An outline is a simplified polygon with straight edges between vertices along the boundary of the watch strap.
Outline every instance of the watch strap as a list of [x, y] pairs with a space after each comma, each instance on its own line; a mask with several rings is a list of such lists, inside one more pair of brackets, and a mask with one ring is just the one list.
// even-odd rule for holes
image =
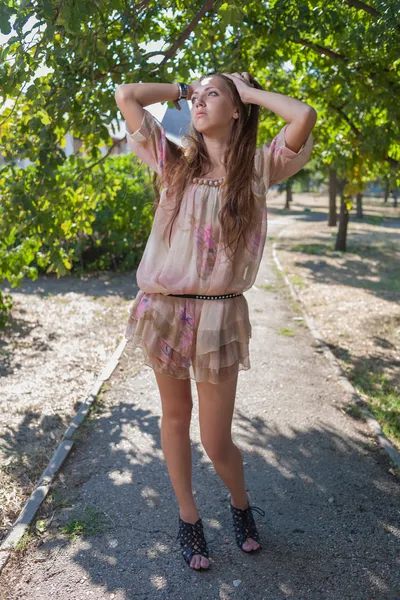
[[179, 95], [178, 100], [185, 99], [187, 99], [189, 94], [189, 85], [184, 82], [178, 82], [179, 91]]

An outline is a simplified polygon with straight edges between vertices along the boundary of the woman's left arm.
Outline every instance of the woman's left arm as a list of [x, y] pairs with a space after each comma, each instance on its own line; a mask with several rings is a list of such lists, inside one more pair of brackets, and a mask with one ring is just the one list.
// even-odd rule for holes
[[315, 124], [317, 116], [317, 112], [309, 105], [303, 102], [285, 95], [254, 88], [247, 85], [243, 85], [240, 95], [243, 102], [247, 104], [256, 104], [270, 110], [285, 120], [288, 125], [285, 130], [285, 139], [287, 147], [297, 153], [306, 141]]

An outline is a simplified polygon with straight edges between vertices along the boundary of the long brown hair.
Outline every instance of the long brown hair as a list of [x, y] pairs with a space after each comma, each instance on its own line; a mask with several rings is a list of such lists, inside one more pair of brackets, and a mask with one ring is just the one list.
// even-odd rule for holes
[[[222, 194], [222, 207], [218, 214], [223, 239], [230, 250], [236, 245], [232, 255], [236, 252], [240, 242], [246, 243], [247, 237], [254, 227], [257, 216], [256, 201], [251, 187], [254, 174], [254, 163], [259, 115], [259, 104], [243, 104], [233, 81], [219, 72], [211, 72], [201, 77], [200, 81], [207, 77], [218, 76], [223, 80], [231, 95], [232, 101], [238, 108], [239, 118], [234, 120], [230, 139], [223, 158], [226, 174], [221, 188]], [[170, 244], [173, 224], [179, 212], [185, 188], [192, 178], [206, 175], [212, 166], [202, 134], [195, 129], [192, 121], [188, 134], [182, 137], [182, 148], [171, 143], [172, 153], [169, 161], [166, 156], [165, 170], [168, 174], [167, 198], [175, 199], [171, 205], [175, 208], [169, 231], [169, 242]], [[158, 207], [162, 182], [158, 176], [154, 179], [156, 195], [154, 210]], [[249, 75], [250, 84], [257, 89], [262, 89], [256, 80]]]

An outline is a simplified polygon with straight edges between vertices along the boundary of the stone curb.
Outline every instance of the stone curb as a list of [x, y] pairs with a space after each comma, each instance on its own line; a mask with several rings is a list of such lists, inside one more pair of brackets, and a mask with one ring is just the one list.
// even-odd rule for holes
[[[344, 371], [318, 329], [312, 317], [307, 314], [305, 303], [301, 299], [284, 271], [277, 255], [277, 242], [273, 241], [272, 252], [274, 261], [277, 267], [282, 274], [292, 296], [301, 306], [305, 321], [313, 336], [328, 362], [335, 373], [337, 378], [347, 395], [350, 402], [357, 406], [362, 414], [371, 430], [375, 435], [381, 447], [387, 454], [393, 465], [396, 469], [400, 470], [400, 454], [383, 432], [381, 427], [368, 409], [361, 404], [362, 400], [355, 387], [351, 384]], [[279, 232], [278, 239], [284, 233], [284, 229]]]
[[103, 384], [111, 375], [118, 364], [119, 359], [126, 345], [127, 339], [123, 338], [97, 378], [84, 402], [81, 405], [63, 436], [58, 446], [54, 452], [47, 466], [40, 477], [38, 482], [34, 490], [28, 499], [18, 517], [6, 537], [0, 545], [0, 573], [10, 557], [11, 552], [24, 535], [28, 527], [34, 518], [37, 511], [49, 492], [50, 488], [55, 476], [74, 445], [73, 436], [87, 416], [90, 408], [94, 402]]

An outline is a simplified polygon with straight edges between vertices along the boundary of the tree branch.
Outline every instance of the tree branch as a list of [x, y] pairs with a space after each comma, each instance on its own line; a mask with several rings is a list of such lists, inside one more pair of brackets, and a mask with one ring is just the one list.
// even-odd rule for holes
[[349, 62], [347, 58], [342, 55], [327, 48], [321, 46], [312, 42], [310, 42], [301, 38], [296, 38], [292, 40], [295, 41], [294, 42], [305, 46], [316, 51], [317, 52], [323, 55], [325, 55], [335, 60], [340, 60], [345, 63]]
[[216, 10], [218, 3], [216, 3], [212, 0], [206, 0], [202, 8], [198, 12], [185, 30], [181, 32], [181, 33], [176, 40], [164, 54], [164, 58], [161, 62], [157, 64], [153, 72], [163, 66], [178, 50], [182, 45], [184, 41], [188, 38], [190, 34], [196, 27], [199, 22], [208, 11], [212, 10], [213, 12]]
[[[294, 38], [291, 40], [295, 43], [303, 45], [317, 52], [322, 55], [325, 55], [334, 60], [339, 60], [343, 63], [347, 65], [351, 61], [348, 58], [336, 52], [312, 42], [308, 42], [308, 41], [301, 38]], [[387, 81], [386, 86], [396, 91], [396, 84], [392, 81]], [[375, 79], [375, 72], [365, 74], [373, 80]], [[383, 70], [384, 73], [392, 74], [392, 70], [386, 67]], [[360, 67], [356, 67], [355, 71], [362, 74]]]
[[382, 15], [379, 11], [372, 7], [358, 0], [346, 0], [348, 5], [349, 5], [359, 10], [361, 10], [370, 14], [375, 17], [379, 17]]
[[[376, 18], [382, 17], [382, 13], [373, 7], [362, 2], [358, 0], [346, 0], [347, 4], [352, 7], [356, 8], [357, 10], [361, 10], [371, 15]], [[400, 24], [395, 25], [400, 32]]]
[[352, 130], [356, 137], [360, 138], [361, 136], [361, 132], [357, 127], [350, 119], [346, 114], [341, 107], [336, 106], [332, 103], [328, 103], [328, 106], [332, 108], [339, 113], [342, 117], [348, 124]]
[[[359, 139], [361, 139], [362, 135], [361, 131], [357, 127], [350, 119], [346, 114], [341, 107], [338, 107], [331, 103], [328, 103], [328, 106], [332, 108], [338, 112], [341, 116], [349, 125], [355, 135]], [[386, 156], [385, 159], [392, 167], [398, 169], [399, 167], [399, 161], [396, 160], [389, 156]]]
[[165, 57], [166, 52], [164, 51], [159, 50], [157, 51], [153, 51], [148, 53], [143, 56], [143, 58], [147, 60], [149, 58], [158, 55], [164, 55]]
[[110, 154], [114, 148], [118, 146], [124, 139], [123, 137], [122, 140], [116, 140], [110, 147], [106, 154], [103, 156], [97, 161], [91, 164], [83, 169], [78, 173], [76, 179], [75, 177], [74, 181], [78, 181], [79, 178], [87, 171], [92, 169], [97, 165], [104, 161]]

